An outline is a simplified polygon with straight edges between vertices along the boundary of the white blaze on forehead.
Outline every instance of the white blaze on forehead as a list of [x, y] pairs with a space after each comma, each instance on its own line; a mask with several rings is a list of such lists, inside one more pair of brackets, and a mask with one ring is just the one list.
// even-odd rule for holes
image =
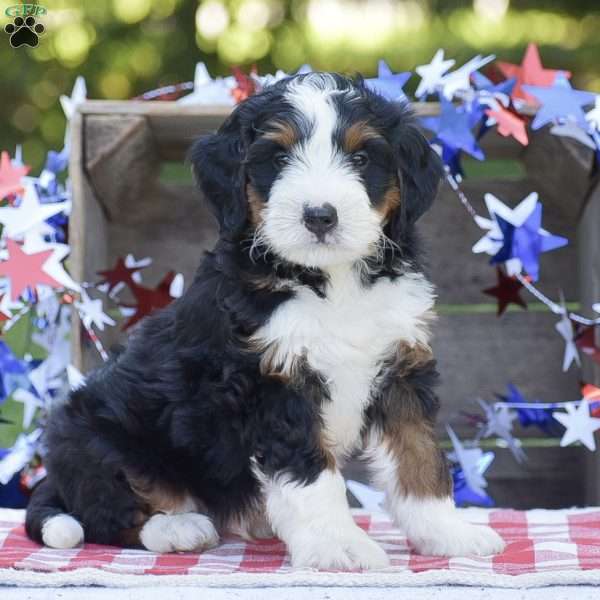
[[[300, 80], [291, 82], [285, 94], [287, 100], [306, 126], [307, 137], [291, 149], [289, 162], [273, 183], [264, 212], [264, 218], [260, 233], [270, 248], [288, 261], [310, 266], [324, 267], [335, 264], [350, 263], [372, 253], [381, 235], [381, 216], [372, 206], [363, 181], [344, 157], [344, 153], [334, 142], [334, 134], [341, 120], [337, 110], [337, 100], [350, 101], [359, 97], [351, 88], [339, 89], [335, 79], [327, 74], [312, 74]], [[326, 202], [337, 211], [338, 223], [328, 235], [327, 243], [321, 243], [303, 224], [303, 211], [308, 206], [323, 206]]]
[[338, 122], [338, 116], [332, 101], [333, 96], [344, 92], [337, 90], [334, 79], [325, 74], [319, 74], [291, 86], [286, 96], [289, 101], [311, 128], [309, 137], [296, 152], [298, 157], [311, 166], [328, 166], [334, 158], [336, 152], [333, 142], [333, 135]]

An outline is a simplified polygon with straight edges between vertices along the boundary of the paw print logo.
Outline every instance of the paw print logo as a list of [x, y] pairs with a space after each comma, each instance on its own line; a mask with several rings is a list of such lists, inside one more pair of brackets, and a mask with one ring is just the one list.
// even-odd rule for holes
[[37, 46], [39, 42], [39, 36], [44, 33], [45, 29], [44, 24], [36, 23], [34, 16], [29, 16], [24, 19], [20, 16], [16, 16], [13, 23], [10, 23], [5, 26], [5, 32], [10, 35], [10, 43], [13, 48], [17, 48], [23, 45], [27, 45], [33, 48]]

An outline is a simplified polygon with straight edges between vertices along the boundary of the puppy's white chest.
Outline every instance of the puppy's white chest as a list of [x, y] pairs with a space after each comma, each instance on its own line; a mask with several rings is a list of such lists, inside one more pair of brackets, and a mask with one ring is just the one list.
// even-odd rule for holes
[[272, 363], [277, 364], [284, 373], [292, 373], [294, 362], [300, 357], [304, 357], [311, 368], [319, 372], [326, 381], [330, 397], [321, 407], [328, 440], [333, 444], [334, 452], [340, 456], [349, 452], [356, 446], [363, 423], [364, 410], [368, 404], [373, 380], [379, 371], [380, 364], [396, 343], [402, 340], [411, 344], [428, 342], [427, 313], [433, 306], [433, 294], [431, 286], [421, 275], [408, 273], [393, 282], [382, 279], [370, 287], [364, 287], [353, 270], [345, 268], [331, 272], [325, 298], [320, 298], [309, 288], [299, 288], [295, 297], [278, 308], [265, 325], [256, 333], [255, 338], [272, 353]]

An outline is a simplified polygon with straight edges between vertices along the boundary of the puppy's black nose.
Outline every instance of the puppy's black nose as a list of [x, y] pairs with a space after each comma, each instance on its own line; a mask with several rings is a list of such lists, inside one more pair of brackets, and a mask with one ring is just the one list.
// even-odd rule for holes
[[338, 218], [336, 209], [330, 203], [326, 203], [319, 207], [305, 207], [303, 214], [304, 223], [307, 229], [320, 237], [333, 229], [338, 224]]

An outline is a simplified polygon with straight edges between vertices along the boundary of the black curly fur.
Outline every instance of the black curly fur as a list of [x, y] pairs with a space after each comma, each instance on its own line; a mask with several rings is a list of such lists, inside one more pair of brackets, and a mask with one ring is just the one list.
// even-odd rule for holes
[[[122, 532], [137, 526], [149, 510], [129, 485], [132, 477], [197, 497], [215, 519], [221, 523], [253, 506], [261, 493], [251, 467], [253, 457], [267, 475], [284, 472], [297, 481], [312, 482], [327, 465], [321, 442], [320, 404], [327, 401], [327, 387], [318, 373], [301, 362], [302, 385], [259, 373], [260, 351], [249, 346], [248, 337], [267, 321], [276, 308], [294, 296], [293, 285], [256, 285], [257, 281], [285, 282], [307, 287], [323, 297], [327, 292], [327, 276], [319, 270], [292, 265], [266, 252], [256, 261], [250, 256], [247, 241], [252, 234], [244, 191], [248, 168], [247, 153], [263, 123], [274, 117], [292, 118], [283, 95], [289, 80], [283, 80], [238, 106], [219, 131], [196, 142], [190, 156], [205, 196], [220, 225], [220, 239], [213, 251], [205, 256], [189, 289], [177, 302], [145, 319], [129, 341], [127, 349], [89, 376], [84, 387], [72, 393], [67, 404], [52, 411], [46, 431], [48, 478], [35, 490], [28, 509], [26, 525], [29, 536], [40, 543], [42, 526], [46, 518], [66, 511], [83, 523], [86, 542], [123, 544]], [[400, 261], [417, 261], [412, 225], [434, 198], [441, 167], [406, 107], [390, 103], [365, 89], [362, 83], [335, 76], [340, 89], [357, 89], [362, 102], [337, 108], [347, 123], [367, 117], [383, 132], [391, 148], [392, 176], [400, 175], [404, 199], [386, 232], [401, 247], [401, 254], [389, 253], [382, 264], [373, 265], [366, 285], [381, 277], [396, 277], [400, 271]], [[427, 394], [422, 394], [426, 407], [432, 402]], [[378, 410], [374, 419], [384, 418]]]

